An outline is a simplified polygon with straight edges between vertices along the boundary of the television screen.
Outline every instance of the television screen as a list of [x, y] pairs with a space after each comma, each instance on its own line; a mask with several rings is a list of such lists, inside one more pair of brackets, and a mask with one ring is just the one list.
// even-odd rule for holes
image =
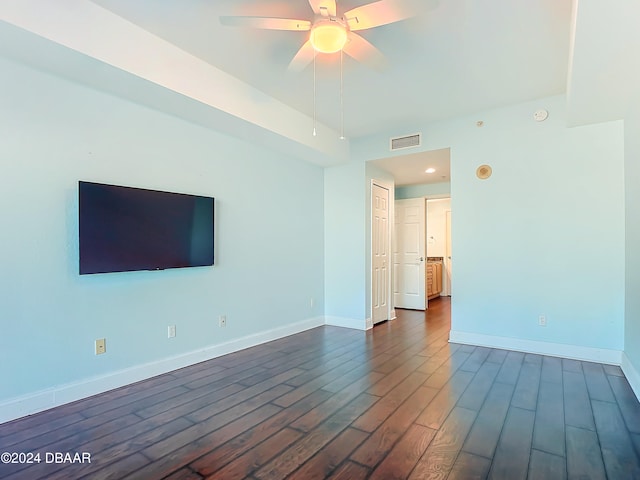
[[143, 270], [151, 270], [214, 265], [214, 198], [79, 181], [79, 260], [80, 274], [88, 274]]

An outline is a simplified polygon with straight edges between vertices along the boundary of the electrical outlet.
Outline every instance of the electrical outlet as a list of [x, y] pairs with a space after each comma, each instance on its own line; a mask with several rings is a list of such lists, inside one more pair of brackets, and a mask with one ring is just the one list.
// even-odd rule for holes
[[312, 296], [310, 299], [310, 308], [313, 309], [314, 307], [314, 299]]
[[219, 327], [226, 327], [226, 324], [227, 320], [226, 315], [221, 315], [219, 318]]
[[169, 326], [168, 327], [168, 338], [174, 338], [176, 335], [176, 327], [175, 325], [171, 325]]
[[543, 314], [539, 316], [538, 322], [539, 326], [546, 326], [547, 324], [547, 320], [545, 315]]
[[98, 355], [106, 353], [106, 339], [102, 338], [103, 339], [96, 339], [95, 342], [95, 354]]

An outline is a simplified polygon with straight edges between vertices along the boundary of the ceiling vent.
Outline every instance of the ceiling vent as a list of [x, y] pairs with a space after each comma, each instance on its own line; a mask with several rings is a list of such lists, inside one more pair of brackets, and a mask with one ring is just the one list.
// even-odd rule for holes
[[390, 149], [391, 151], [408, 148], [419, 146], [421, 145], [421, 133], [406, 136], [391, 138], [390, 143]]

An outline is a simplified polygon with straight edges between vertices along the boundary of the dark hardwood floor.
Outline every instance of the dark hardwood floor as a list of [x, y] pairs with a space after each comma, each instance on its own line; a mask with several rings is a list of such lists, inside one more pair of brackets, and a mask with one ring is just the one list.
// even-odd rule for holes
[[[450, 302], [444, 298], [431, 302], [428, 312], [398, 311], [398, 319], [365, 332], [333, 327], [322, 327], [222, 357], [19, 420], [0, 425], [0, 452], [40, 452], [40, 464], [0, 463], [1, 479], [205, 479], [407, 479], [640, 479], [640, 407], [619, 367], [487, 348], [448, 344]], [[55, 463], [55, 453], [89, 454], [91, 463]]]

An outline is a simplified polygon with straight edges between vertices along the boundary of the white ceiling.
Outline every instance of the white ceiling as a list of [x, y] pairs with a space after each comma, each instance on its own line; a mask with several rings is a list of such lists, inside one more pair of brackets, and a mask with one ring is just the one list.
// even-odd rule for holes
[[[416, 17], [400, 22], [359, 32], [386, 55], [390, 66], [381, 74], [346, 57], [344, 61], [344, 134], [350, 138], [372, 134], [389, 126], [436, 120], [565, 92], [566, 86], [571, 16], [571, 0], [414, 0]], [[208, 0], [95, 0], [95, 2], [307, 115], [313, 115], [313, 66], [299, 73], [288, 72], [286, 67], [306, 38], [307, 32], [273, 31], [222, 26], [218, 20], [220, 15], [258, 15], [312, 20], [313, 14], [307, 0]], [[340, 82], [339, 53], [320, 58], [317, 67], [317, 119], [340, 131]], [[338, 14], [369, 2], [365, 0], [337, 0]]]
[[[396, 185], [400, 186], [437, 183], [450, 182], [450, 148], [436, 150], [416, 153], [410, 153], [399, 156], [373, 160], [370, 162], [381, 168], [390, 172], [394, 175]], [[426, 170], [431, 168], [435, 170], [433, 173], [427, 173]]]
[[[575, 124], [619, 118], [630, 97], [637, 95], [640, 35], [634, 21], [640, 12], [638, 0], [618, 0], [614, 3], [565, 0], [402, 0], [413, 3], [417, 15], [408, 20], [359, 32], [386, 55], [390, 67], [382, 73], [344, 57], [344, 131], [347, 141], [337, 140], [341, 127], [339, 54], [319, 59], [317, 67], [317, 106], [318, 138], [311, 135], [314, 110], [313, 68], [297, 73], [287, 72], [287, 65], [305, 39], [305, 32], [253, 30], [220, 25], [220, 15], [256, 15], [312, 19], [308, 0], [23, 0], [0, 4], [0, 54], [100, 90], [104, 90], [197, 123], [261, 143], [326, 166], [347, 160], [350, 139], [378, 134], [393, 128], [401, 134], [417, 132], [426, 123], [553, 95], [567, 93], [570, 121]], [[433, 161], [433, 154], [411, 155], [380, 163], [391, 170], [404, 164]], [[369, 2], [365, 0], [338, 0], [338, 14]], [[625, 80], [620, 85], [614, 75]]]

